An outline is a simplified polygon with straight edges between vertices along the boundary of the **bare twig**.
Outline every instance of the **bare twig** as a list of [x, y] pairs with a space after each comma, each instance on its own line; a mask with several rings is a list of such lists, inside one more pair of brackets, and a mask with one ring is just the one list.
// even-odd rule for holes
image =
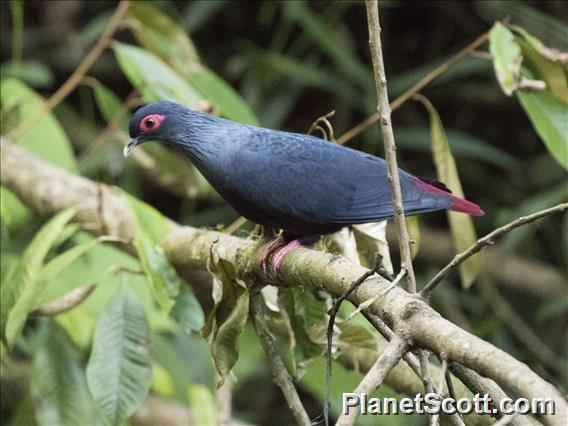
[[381, 256], [377, 252], [374, 267], [370, 270], [366, 271], [363, 275], [353, 282], [347, 291], [334, 301], [332, 308], [328, 311], [329, 317], [327, 330], [326, 375], [326, 385], [324, 403], [324, 416], [325, 426], [329, 425], [330, 392], [332, 377], [332, 355], [333, 333], [336, 317], [341, 305], [344, 300], [348, 298], [357, 287], [376, 272], [380, 268], [381, 262]]
[[[440, 372], [440, 376], [437, 388], [439, 390], [438, 394], [441, 396], [446, 376], [448, 365], [447, 359], [445, 355], [441, 354], [440, 358], [442, 359], [442, 364]], [[437, 414], [432, 415], [430, 419], [430, 425], [435, 426], [439, 424], [439, 413], [435, 413]]]
[[394, 219], [399, 235], [399, 246], [401, 257], [401, 263], [407, 274], [407, 287], [410, 292], [416, 292], [416, 284], [410, 249], [410, 240], [405, 220], [398, 170], [393, 130], [390, 118], [391, 114], [388, 99], [387, 83], [386, 78], [380, 36], [381, 29], [379, 21], [378, 2], [374, 0], [368, 0], [366, 4], [369, 33], [369, 41], [373, 65], [378, 101], [378, 110], [383, 138], [388, 169], [387, 174], [391, 191], [394, 213]]
[[[377, 360], [354, 391], [355, 394], [360, 395], [364, 393], [369, 394], [380, 386], [388, 372], [394, 368], [408, 350], [408, 341], [395, 334], [394, 336]], [[350, 426], [355, 424], [359, 411], [358, 409], [352, 409], [347, 413], [342, 413], [335, 426]]]
[[[318, 118], [313, 122], [308, 131], [307, 134], [311, 135], [314, 130], [318, 129], [322, 133], [325, 140], [329, 140], [335, 143], [335, 138], [334, 134], [333, 127], [329, 121], [329, 118], [336, 114], [334, 110], [333, 110], [328, 113]], [[324, 129], [319, 123], [323, 123], [326, 127]]]
[[46, 114], [52, 110], [69, 95], [82, 80], [86, 73], [98, 59], [110, 41], [127, 11], [129, 6], [129, 0], [122, 0], [119, 4], [101, 36], [95, 45], [71, 75], [59, 89], [45, 102], [44, 107], [24, 123], [9, 134], [9, 139], [16, 139], [20, 137], [24, 134]]
[[276, 348], [275, 343], [270, 333], [262, 312], [262, 301], [258, 287], [252, 287], [250, 297], [250, 312], [253, 323], [260, 342], [268, 358], [273, 375], [275, 383], [280, 387], [297, 424], [309, 426], [311, 422], [308, 415], [305, 410], [294, 385], [292, 378], [288, 372]]
[[[446, 71], [468, 56], [489, 39], [489, 32], [485, 32], [477, 38], [471, 43], [459, 52], [437, 67], [397, 98], [390, 104], [392, 112], [396, 110], [413, 95], [418, 92]], [[355, 137], [367, 128], [379, 120], [379, 114], [375, 113], [345, 133], [337, 139], [337, 144], [344, 144]]]
[[30, 316], [54, 316], [68, 311], [74, 308], [86, 300], [95, 288], [96, 284], [92, 284], [79, 287], [74, 289], [68, 293], [61, 297], [43, 305], [30, 313]]
[[561, 212], [568, 209], [568, 203], [562, 203], [550, 208], [545, 209], [527, 216], [521, 217], [503, 226], [496, 229], [482, 238], [478, 239], [476, 243], [463, 252], [456, 255], [453, 260], [434, 276], [424, 287], [420, 292], [422, 297], [427, 298], [433, 289], [445, 278], [449, 275], [461, 264], [472, 255], [478, 252], [485, 246], [493, 244], [495, 239], [500, 237], [505, 234], [518, 227], [555, 213]]

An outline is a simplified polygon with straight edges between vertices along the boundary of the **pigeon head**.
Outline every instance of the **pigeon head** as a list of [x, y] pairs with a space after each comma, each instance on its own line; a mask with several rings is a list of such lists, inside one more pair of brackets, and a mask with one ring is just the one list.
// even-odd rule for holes
[[198, 114], [176, 103], [168, 101], [163, 101], [144, 106], [136, 111], [129, 123], [129, 134], [131, 139], [124, 149], [123, 153], [125, 157], [129, 156], [136, 146], [148, 141], [158, 141], [175, 144], [179, 141], [180, 135], [187, 133], [187, 126], [190, 126], [191, 118], [187, 112]]

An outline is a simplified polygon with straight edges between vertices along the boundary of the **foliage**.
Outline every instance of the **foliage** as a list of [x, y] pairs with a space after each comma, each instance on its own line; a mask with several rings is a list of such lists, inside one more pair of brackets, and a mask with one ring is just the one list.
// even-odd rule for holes
[[[67, 98], [46, 112], [50, 99], [100, 37], [116, 6], [97, 2], [53, 3], [57, 13], [48, 13], [46, 4], [2, 1], [2, 12], [10, 10], [10, 25], [2, 25], [2, 40], [10, 40], [10, 51], [2, 49], [1, 114], [3, 135], [41, 158], [68, 171], [123, 188], [137, 224], [134, 239], [136, 259], [70, 223], [81, 205], [45, 220], [5, 187], [0, 188], [2, 377], [19, 374], [21, 365], [29, 369], [19, 400], [7, 409], [12, 424], [133, 424], [130, 419], [150, 393], [190, 408], [196, 422], [209, 425], [218, 421], [214, 388], [235, 375], [235, 417], [254, 423], [292, 422], [272, 379], [249, 323], [249, 289], [220, 251], [212, 250], [209, 272], [182, 281], [159, 246], [172, 227], [169, 218], [181, 224], [225, 228], [237, 218], [189, 163], [164, 146], [145, 144], [128, 163], [120, 155], [132, 111], [140, 104], [166, 99], [244, 123], [305, 132], [316, 118], [335, 109], [332, 125], [337, 136], [375, 112], [374, 83], [368, 52], [364, 7], [356, 2], [259, 2], [192, 1], [182, 5], [169, 1], [133, 2], [112, 41]], [[478, 1], [467, 6], [458, 2], [446, 11], [442, 1], [425, 8], [418, 2], [385, 2], [381, 8], [389, 93], [393, 100], [481, 33], [490, 30], [490, 43], [445, 72], [422, 91], [429, 115], [428, 123], [420, 107], [409, 100], [393, 117], [400, 164], [417, 174], [436, 174], [458, 196], [464, 195], [483, 207], [487, 215], [479, 220], [452, 213], [409, 218], [419, 283], [425, 283], [438, 266], [431, 261], [436, 242], [423, 238], [433, 226], [449, 228], [457, 252], [465, 249], [479, 236], [514, 218], [566, 200], [566, 171], [568, 167], [568, 108], [567, 55], [561, 32], [565, 28], [554, 3]], [[265, 315], [287, 365], [301, 387], [303, 399], [320, 409], [324, 388], [323, 354], [329, 297], [300, 287], [263, 290]], [[465, 321], [474, 333], [533, 365], [544, 368], [476, 284], [467, 292], [448, 282], [432, 295], [433, 303], [445, 315]], [[568, 238], [558, 238], [559, 229], [568, 236], [567, 216], [511, 233], [502, 246], [503, 261], [513, 257], [561, 273], [568, 250]], [[564, 300], [536, 300], [513, 290], [505, 299], [560, 358], [567, 356], [556, 336], [562, 331], [568, 307]], [[372, 224], [344, 231], [324, 242], [328, 250], [338, 251], [367, 266], [381, 250], [385, 270], [398, 271], [398, 258], [389, 256], [385, 224]], [[359, 353], [377, 354], [378, 336], [360, 316], [347, 320], [353, 309], [343, 305], [334, 332], [334, 358], [357, 370]], [[71, 310], [49, 318], [34, 318], [34, 311], [84, 285], [95, 285], [93, 293]], [[361, 376], [335, 362], [332, 413], [339, 413], [341, 391], [351, 391]], [[347, 144], [380, 156], [382, 143], [375, 127]], [[463, 264], [459, 277], [466, 288], [485, 279], [478, 256]], [[211, 283], [211, 294], [193, 294], [204, 283]], [[69, 13], [69, 20], [40, 22], [38, 15], [48, 20]], [[400, 396], [392, 389], [382, 386], [380, 396]], [[236, 232], [248, 236], [249, 223]], [[407, 424], [395, 417], [388, 424]]]

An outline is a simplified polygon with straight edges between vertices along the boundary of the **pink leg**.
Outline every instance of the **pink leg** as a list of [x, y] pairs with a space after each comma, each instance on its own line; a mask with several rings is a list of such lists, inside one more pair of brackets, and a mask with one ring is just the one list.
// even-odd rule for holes
[[269, 267], [269, 263], [272, 256], [280, 249], [286, 246], [286, 242], [282, 236], [280, 236], [269, 244], [266, 248], [262, 256], [260, 261], [262, 269], [265, 273], [268, 273]]
[[298, 240], [293, 240], [281, 248], [279, 248], [273, 256], [273, 266], [276, 273], [279, 269], [285, 257], [288, 253], [294, 249], [303, 246]]

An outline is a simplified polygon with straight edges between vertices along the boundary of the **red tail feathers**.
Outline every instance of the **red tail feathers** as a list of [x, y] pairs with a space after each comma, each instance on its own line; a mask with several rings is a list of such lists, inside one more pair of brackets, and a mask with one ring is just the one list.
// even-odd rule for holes
[[438, 194], [451, 199], [453, 203], [448, 209], [452, 211], [460, 212], [469, 214], [475, 216], [480, 216], [485, 215], [483, 211], [479, 206], [474, 203], [458, 197], [454, 196], [450, 193], [438, 188], [418, 179], [419, 185], [421, 188], [429, 192]]

